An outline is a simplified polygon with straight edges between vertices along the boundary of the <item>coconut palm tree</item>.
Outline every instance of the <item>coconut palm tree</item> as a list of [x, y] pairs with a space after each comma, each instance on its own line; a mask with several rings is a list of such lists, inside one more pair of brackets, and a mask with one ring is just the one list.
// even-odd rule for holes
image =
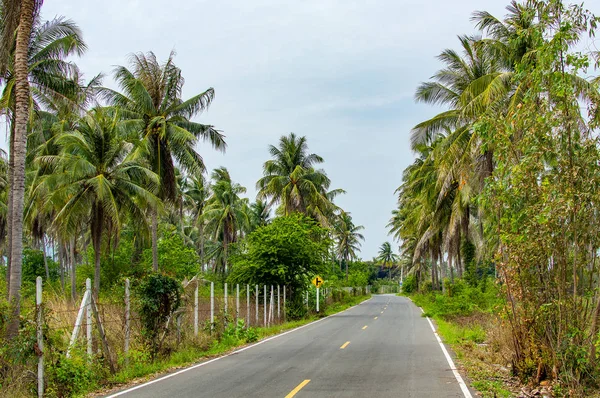
[[348, 281], [348, 262], [357, 258], [357, 253], [360, 249], [361, 244], [359, 240], [364, 240], [364, 236], [359, 232], [365, 228], [361, 225], [357, 226], [353, 223], [350, 213], [342, 211], [333, 226], [333, 234], [336, 245], [336, 255], [340, 260], [342, 266], [345, 266], [346, 278]]
[[196, 226], [198, 231], [198, 246], [202, 271], [205, 271], [204, 267], [205, 265], [205, 221], [203, 217], [204, 211], [210, 196], [210, 187], [203, 174], [192, 177], [189, 177], [186, 181], [184, 191], [184, 200], [186, 207], [191, 213], [192, 224]]
[[222, 250], [221, 264], [215, 262], [215, 271], [228, 272], [228, 254], [229, 245], [236, 242], [250, 226], [249, 207], [247, 198], [241, 198], [240, 195], [246, 193], [246, 188], [232, 181], [229, 171], [226, 168], [222, 167], [214, 170], [211, 176], [212, 181], [211, 190], [212, 194], [205, 209], [202, 218], [207, 222], [207, 227], [212, 233], [214, 241], [220, 242]]
[[250, 205], [250, 226], [251, 231], [255, 230], [256, 228], [264, 226], [270, 223], [270, 212], [266, 201], [262, 200], [257, 200]]
[[60, 155], [41, 156], [37, 161], [56, 165], [55, 173], [43, 177], [42, 184], [46, 186], [49, 193], [47, 199], [57, 210], [53, 227], [61, 231], [75, 230], [83, 219], [89, 227], [95, 256], [94, 294], [97, 299], [100, 286], [100, 263], [102, 244], [102, 236], [108, 231], [116, 235], [122, 226], [124, 217], [129, 214], [138, 219], [144, 219], [144, 210], [151, 206], [156, 209], [161, 202], [153, 192], [158, 192], [158, 176], [140, 162], [128, 158], [133, 148], [132, 144], [126, 141], [122, 132], [123, 126], [118, 113], [98, 108], [93, 110], [79, 122], [76, 131], [66, 132], [56, 140], [61, 149]]
[[[30, 100], [34, 112], [29, 112], [37, 119], [42, 112], [42, 108], [50, 109], [55, 101], [72, 104], [76, 99], [78, 91], [78, 70], [76, 65], [66, 60], [73, 55], [81, 55], [86, 49], [80, 30], [75, 23], [62, 17], [58, 17], [50, 21], [41, 23], [39, 15], [35, 16], [27, 57]], [[9, 53], [8, 62], [1, 76], [4, 87], [0, 99], [0, 109], [7, 117], [11, 130], [11, 155], [9, 162], [11, 170], [13, 162], [15, 121], [16, 99], [16, 77], [14, 63]], [[28, 134], [28, 143], [34, 134], [35, 130]], [[12, 240], [11, 228], [8, 238], [10, 246]], [[12, 209], [12, 193], [8, 198]], [[12, 218], [12, 210], [8, 216]], [[31, 158], [31, 152], [26, 152]], [[11, 173], [9, 180], [13, 178]]]
[[[216, 149], [225, 150], [226, 145], [223, 135], [212, 126], [191, 121], [190, 119], [208, 109], [214, 97], [214, 90], [210, 88], [186, 100], [181, 99], [183, 85], [184, 81], [180, 70], [174, 63], [174, 51], [170, 54], [167, 60], [162, 64], [158, 62], [153, 52], [145, 54], [139, 53], [131, 56], [132, 71], [122, 66], [115, 68], [114, 75], [123, 93], [105, 88], [100, 93], [116, 108], [121, 109], [123, 117], [127, 119], [130, 130], [137, 141], [136, 156], [147, 159], [152, 169], [160, 178], [159, 198], [171, 203], [176, 200], [175, 162], [189, 175], [201, 174], [205, 169], [202, 158], [194, 149], [200, 139], [207, 141]], [[157, 235], [158, 217], [156, 210], [152, 210], [152, 234], [153, 270], [158, 271]]]
[[336, 190], [332, 193], [328, 192], [330, 181], [323, 170], [312, 167], [323, 162], [323, 158], [315, 154], [309, 154], [306, 137], [299, 137], [292, 133], [288, 136], [281, 136], [278, 147], [270, 146], [269, 151], [273, 159], [264, 163], [263, 170], [264, 176], [257, 182], [258, 198], [267, 200], [269, 208], [277, 204], [281, 205], [279, 214], [288, 215], [294, 212], [300, 212], [313, 217], [326, 226], [330, 223], [328, 217], [332, 212], [333, 206], [330, 198], [340, 192]]
[[[15, 104], [13, 120], [14, 129], [11, 135], [10, 144], [9, 179], [10, 188], [9, 201], [9, 214], [10, 224], [9, 228], [14, 239], [10, 243], [10, 247], [8, 298], [12, 306], [12, 311], [7, 332], [8, 337], [12, 338], [17, 335], [19, 326], [20, 304], [20, 292], [22, 275], [23, 227], [23, 209], [25, 186], [25, 164], [27, 137], [27, 125], [29, 117], [29, 103], [30, 93], [28, 73], [28, 52], [34, 17], [42, 2], [38, 0], [3, 0], [1, 13], [0, 34], [0, 74], [4, 75], [12, 58], [15, 86]], [[10, 57], [14, 49], [14, 58]]]
[[391, 268], [393, 267], [393, 263], [397, 260], [397, 256], [393, 252], [392, 245], [388, 242], [384, 242], [381, 246], [379, 250], [377, 260], [382, 262], [384, 267], [390, 266], [390, 271], [389, 276], [391, 280]]

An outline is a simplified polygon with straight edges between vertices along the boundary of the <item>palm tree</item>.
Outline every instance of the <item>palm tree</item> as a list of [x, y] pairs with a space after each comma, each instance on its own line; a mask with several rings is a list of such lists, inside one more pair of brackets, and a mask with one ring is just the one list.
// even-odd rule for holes
[[333, 232], [334, 238], [336, 242], [336, 252], [337, 256], [341, 261], [343, 267], [345, 264], [346, 278], [348, 281], [348, 262], [353, 259], [357, 258], [356, 252], [360, 250], [360, 240], [364, 240], [364, 236], [359, 231], [363, 230], [364, 226], [355, 226], [349, 213], [342, 211], [334, 225]]
[[205, 178], [204, 175], [201, 174], [196, 176], [188, 178], [185, 184], [184, 197], [184, 201], [187, 208], [190, 211], [193, 225], [197, 226], [198, 232], [198, 239], [200, 260], [202, 270], [205, 271], [205, 233], [204, 229], [205, 225], [205, 221], [203, 217], [204, 211], [210, 196], [210, 187]]
[[258, 200], [250, 205], [250, 218], [251, 230], [255, 230], [256, 228], [264, 226], [270, 223], [270, 212], [266, 201], [262, 200]]
[[[268, 200], [268, 208], [280, 203], [280, 214], [288, 215], [294, 212], [300, 212], [313, 217], [325, 225], [329, 224], [328, 216], [332, 211], [333, 206], [328, 191], [331, 182], [323, 170], [314, 169], [314, 165], [322, 163], [324, 159], [315, 154], [309, 154], [306, 137], [297, 137], [293, 132], [288, 136], [281, 136], [278, 148], [270, 145], [269, 152], [273, 158], [264, 163], [263, 169], [264, 175], [257, 183], [258, 198]], [[334, 191], [332, 196], [340, 192]]]
[[235, 243], [242, 234], [249, 228], [250, 224], [248, 205], [248, 199], [239, 197], [246, 192], [246, 188], [237, 183], [233, 182], [227, 169], [223, 167], [214, 170], [211, 176], [213, 182], [211, 188], [212, 194], [204, 211], [203, 218], [207, 223], [207, 227], [212, 231], [214, 240], [220, 242], [223, 254], [222, 257], [222, 268], [215, 262], [215, 270], [227, 273], [228, 269], [228, 248], [231, 243]]
[[[175, 54], [172, 52], [165, 63], [160, 64], [153, 53], [144, 54], [140, 53], [131, 56], [132, 71], [119, 65], [114, 71], [115, 77], [123, 93], [104, 88], [101, 93], [111, 104], [122, 110], [124, 117], [129, 120], [128, 125], [137, 140], [136, 155], [147, 159], [152, 169], [160, 178], [160, 186], [159, 197], [165, 201], [173, 203], [176, 198], [175, 171], [175, 161], [187, 173], [193, 175], [202, 173], [205, 169], [202, 158], [194, 149], [199, 139], [209, 142], [216, 149], [225, 150], [226, 145], [223, 135], [212, 126], [190, 121], [190, 119], [208, 108], [214, 97], [214, 90], [211, 88], [184, 101], [181, 97], [184, 81], [179, 68], [175, 66], [173, 59]], [[152, 234], [153, 270], [158, 271], [157, 232], [158, 222], [156, 208], [152, 212]]]
[[390, 242], [384, 242], [381, 246], [379, 250], [377, 260], [382, 262], [384, 267], [389, 265], [390, 269], [389, 277], [391, 281], [391, 269], [393, 265], [397, 258], [398, 257], [394, 254]]
[[10, 189], [9, 206], [10, 228], [12, 239], [10, 253], [8, 296], [12, 309], [11, 319], [7, 330], [8, 337], [12, 338], [17, 335], [19, 326], [20, 304], [20, 293], [22, 272], [23, 230], [23, 210], [25, 186], [25, 164], [27, 137], [27, 125], [29, 118], [29, 98], [30, 92], [28, 76], [28, 51], [34, 18], [37, 10], [41, 5], [41, 0], [2, 0], [2, 16], [0, 38], [0, 72], [3, 76], [10, 61], [10, 55], [14, 48], [15, 103], [14, 128], [10, 143], [10, 155], [13, 161], [9, 163], [9, 179]]
[[[48, 101], [45, 105], [50, 111], [38, 111], [28, 138], [28, 149], [27, 164], [33, 166], [36, 158], [41, 156], [58, 155], [61, 150], [56, 141], [65, 131], [73, 131], [84, 114], [84, 110], [93, 100], [95, 92], [101, 83], [101, 75], [95, 76], [90, 82], [85, 83], [76, 69], [72, 77], [72, 82], [78, 86], [77, 93], [68, 97], [57, 93], [44, 99]], [[37, 242], [43, 253], [47, 279], [49, 276], [49, 272], [46, 255], [46, 237], [57, 209], [50, 206], [44, 201], [48, 193], [44, 191], [44, 186], [38, 186], [41, 178], [56, 171], [50, 165], [45, 165], [30, 172], [34, 177], [29, 185], [25, 209], [25, 220], [33, 239]], [[77, 232], [86, 230], [86, 226], [82, 225], [76, 230], [66, 231], [65, 235], [55, 236], [60, 245], [69, 245], [71, 272], [71, 297], [74, 302], [77, 294], [76, 285], [75, 245]], [[67, 24], [59, 32], [68, 32], [71, 25]], [[53, 28], [63, 26], [59, 22]]]
[[89, 225], [95, 257], [94, 296], [98, 297], [100, 285], [100, 263], [103, 235], [107, 230], [116, 235], [122, 226], [123, 217], [130, 214], [139, 219], [144, 219], [144, 208], [159, 206], [159, 200], [152, 191], [158, 191], [158, 176], [138, 161], [127, 159], [134, 146], [125, 140], [122, 132], [123, 124], [118, 113], [99, 108], [93, 110], [80, 121], [75, 131], [67, 132], [57, 139], [57, 143], [61, 149], [60, 155], [43, 156], [38, 160], [42, 163], [56, 164], [56, 172], [43, 178], [43, 184], [47, 186], [49, 194], [47, 200], [58, 209], [54, 222], [54, 227], [61, 231], [75, 230], [84, 219]]

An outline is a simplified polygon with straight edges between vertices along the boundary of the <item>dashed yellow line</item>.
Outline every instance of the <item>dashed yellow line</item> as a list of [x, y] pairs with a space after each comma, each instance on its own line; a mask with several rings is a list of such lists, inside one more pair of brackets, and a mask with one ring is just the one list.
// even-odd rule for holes
[[291, 398], [295, 396], [300, 390], [310, 382], [310, 379], [307, 379], [302, 382], [287, 395], [286, 394], [285, 398]]
[[385, 311], [381, 311], [381, 314], [385, 313], [383, 312]]
[[364, 330], [369, 326], [366, 325], [364, 326], [363, 326], [362, 330]]
[[376, 316], [375, 315], [374, 320], [377, 320], [378, 318], [378, 316]]
[[340, 348], [341, 349], [345, 349], [350, 343], [350, 341], [347, 341], [347, 342], [343, 344]]

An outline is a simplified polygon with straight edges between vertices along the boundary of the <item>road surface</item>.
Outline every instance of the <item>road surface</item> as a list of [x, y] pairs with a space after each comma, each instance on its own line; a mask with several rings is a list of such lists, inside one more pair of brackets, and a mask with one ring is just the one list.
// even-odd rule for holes
[[437, 340], [427, 319], [422, 317], [420, 309], [406, 298], [392, 295], [376, 295], [371, 299], [346, 311], [269, 340], [244, 350], [162, 379], [118, 393], [120, 397], [132, 398], [145, 397], [164, 398], [187, 397], [324, 397], [413, 397], [417, 398], [466, 397]]

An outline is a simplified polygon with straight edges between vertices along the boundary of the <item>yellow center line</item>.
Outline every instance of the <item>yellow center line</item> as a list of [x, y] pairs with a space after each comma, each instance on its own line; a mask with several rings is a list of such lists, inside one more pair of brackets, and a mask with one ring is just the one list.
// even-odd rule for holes
[[383, 311], [381, 311], [381, 314], [383, 314]]
[[376, 320], [379, 318], [376, 316], [373, 318]]
[[350, 343], [350, 341], [347, 341], [347, 342], [343, 344], [340, 348], [341, 349], [345, 349]]
[[366, 325], [361, 329], [364, 330], [369, 326]]
[[284, 397], [287, 398], [291, 398], [295, 396], [300, 390], [310, 382], [310, 379], [307, 379], [302, 382], [288, 394]]

